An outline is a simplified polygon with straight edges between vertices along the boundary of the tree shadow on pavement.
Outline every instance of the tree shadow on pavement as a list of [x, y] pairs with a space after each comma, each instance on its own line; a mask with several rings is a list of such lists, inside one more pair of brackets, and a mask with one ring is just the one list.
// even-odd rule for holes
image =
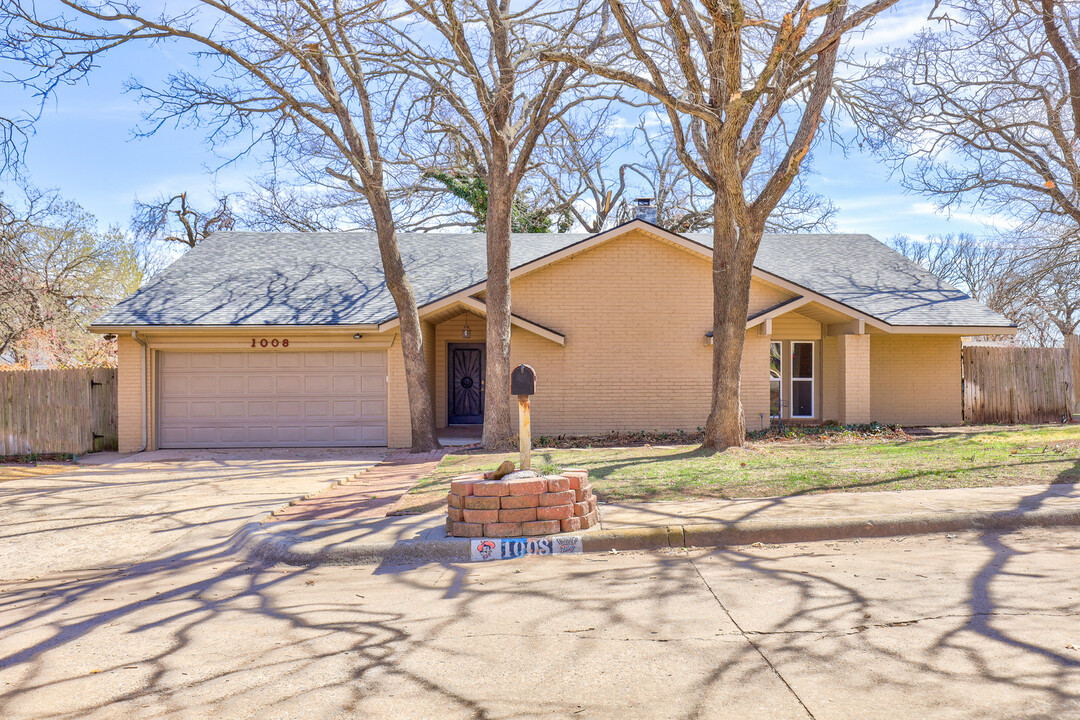
[[[0, 717], [415, 717], [419, 718], [648, 717], [683, 718], [746, 717], [1067, 717], [1080, 714], [1080, 656], [1065, 651], [1063, 633], [1080, 643], [1074, 573], [1062, 564], [1080, 555], [1080, 548], [1036, 535], [988, 533], [961, 537], [904, 538], [726, 549], [535, 558], [489, 563], [390, 568], [265, 566], [238, 561], [229, 539], [112, 569], [59, 573], [0, 586]], [[1036, 495], [1022, 501], [1025, 508], [1039, 508], [1048, 498]]]

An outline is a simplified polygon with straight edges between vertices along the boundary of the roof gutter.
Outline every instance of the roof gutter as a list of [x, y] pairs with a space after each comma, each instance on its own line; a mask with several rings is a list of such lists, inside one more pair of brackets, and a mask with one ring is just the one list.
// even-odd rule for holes
[[202, 333], [241, 333], [279, 331], [304, 332], [317, 332], [326, 331], [337, 332], [376, 331], [380, 328], [377, 323], [354, 324], [290, 325], [246, 325], [242, 324], [226, 325], [198, 325], [104, 324], [91, 324], [88, 329], [92, 332], [106, 334], [122, 334], [135, 330], [146, 333], [169, 332]]
[[147, 378], [148, 372], [148, 357], [149, 347], [147, 342], [140, 338], [137, 330], [132, 330], [131, 335], [132, 339], [143, 347], [141, 373], [141, 388], [142, 446], [135, 452], [142, 452], [146, 450], [148, 445], [148, 413], [147, 390], [148, 382]]

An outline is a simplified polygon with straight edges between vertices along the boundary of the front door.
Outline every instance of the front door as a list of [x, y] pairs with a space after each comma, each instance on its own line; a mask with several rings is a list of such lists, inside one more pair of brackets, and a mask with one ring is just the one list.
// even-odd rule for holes
[[483, 384], [485, 366], [484, 344], [450, 344], [448, 348], [449, 366], [448, 424], [483, 424], [484, 391]]

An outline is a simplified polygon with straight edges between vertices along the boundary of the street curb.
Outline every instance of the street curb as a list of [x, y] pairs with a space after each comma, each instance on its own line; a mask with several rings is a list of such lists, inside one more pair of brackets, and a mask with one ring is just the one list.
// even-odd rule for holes
[[234, 539], [234, 548], [238, 551], [245, 551], [249, 560], [269, 564], [279, 563], [296, 566], [393, 564], [410, 564], [428, 562], [469, 562], [471, 558], [469, 538], [443, 538], [432, 540], [408, 540], [393, 542], [347, 542], [326, 544], [315, 540], [307, 540], [290, 532], [269, 530], [261, 523], [255, 522], [238, 531]]
[[[1080, 526], [1080, 508], [1025, 510], [921, 513], [838, 518], [775, 520], [749, 520], [724, 523], [638, 527], [564, 534], [581, 538], [582, 552], [602, 552], [657, 549], [743, 546], [758, 543], [776, 544], [859, 538], [874, 538], [965, 531], [1005, 531], [1031, 527]], [[373, 543], [351, 542], [325, 544], [315, 540], [307, 540], [286, 531], [272, 531], [257, 522], [241, 528], [234, 537], [234, 548], [247, 554], [249, 559], [267, 564], [278, 563], [302, 566], [325, 565], [409, 564], [428, 562], [471, 562], [470, 540], [466, 538], [446, 538]]]

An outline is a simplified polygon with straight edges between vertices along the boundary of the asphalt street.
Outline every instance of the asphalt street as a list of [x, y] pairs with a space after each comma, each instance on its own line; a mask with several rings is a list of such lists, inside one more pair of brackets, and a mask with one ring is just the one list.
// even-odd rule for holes
[[244, 564], [222, 543], [197, 534], [130, 564], [107, 568], [59, 567], [52, 555], [48, 573], [0, 582], [0, 718], [187, 718], [1080, 718], [1080, 540], [1075, 529], [1034, 529], [1005, 534], [978, 533], [703, 550], [528, 558], [480, 564], [301, 568]]

